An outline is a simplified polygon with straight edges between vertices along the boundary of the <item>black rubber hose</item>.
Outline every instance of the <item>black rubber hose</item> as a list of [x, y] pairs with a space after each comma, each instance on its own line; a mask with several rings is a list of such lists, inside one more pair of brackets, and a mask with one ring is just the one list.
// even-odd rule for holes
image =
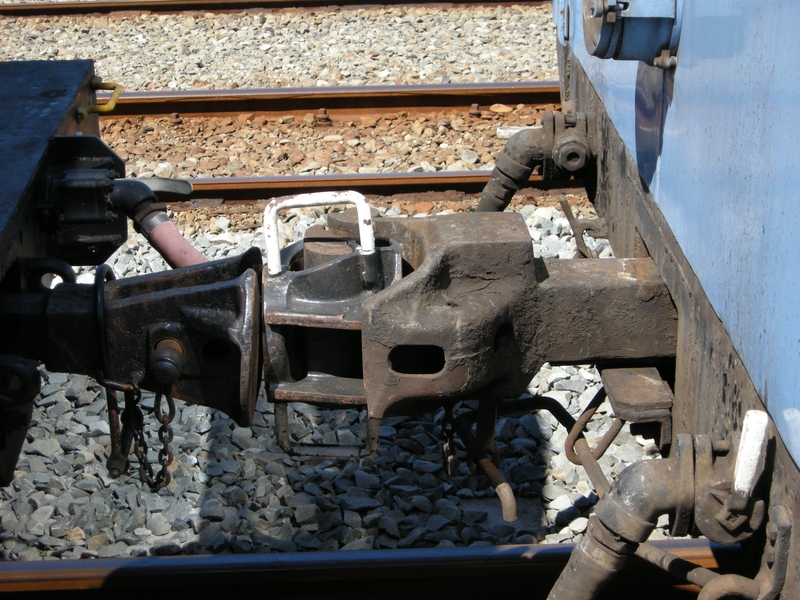
[[114, 189], [111, 195], [111, 203], [117, 209], [122, 211], [133, 221], [135, 230], [143, 235], [172, 268], [190, 266], [206, 262], [206, 258], [185, 239], [175, 225], [168, 218], [166, 205], [159, 202], [155, 194], [148, 185], [138, 180], [126, 179], [115, 181]]
[[535, 167], [539, 166], [544, 162], [545, 142], [545, 135], [543, 127], [522, 130], [512, 136], [497, 159], [489, 181], [484, 189], [476, 210], [480, 212], [501, 212], [508, 206], [515, 192], [527, 182]]
[[586, 535], [575, 547], [565, 568], [548, 596], [548, 600], [594, 600], [624, 565], [628, 550], [624, 542], [613, 539], [612, 535], [595, 517], [591, 517]]
[[120, 210], [133, 220], [139, 210], [136, 209], [144, 202], [152, 204], [157, 204], [158, 200], [152, 190], [143, 182], [131, 179], [122, 179], [114, 181], [114, 187], [111, 197], [111, 203], [115, 208]]

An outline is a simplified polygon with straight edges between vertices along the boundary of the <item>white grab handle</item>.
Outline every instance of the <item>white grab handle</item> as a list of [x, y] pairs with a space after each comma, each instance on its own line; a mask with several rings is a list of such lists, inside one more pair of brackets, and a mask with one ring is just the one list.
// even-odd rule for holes
[[360, 241], [359, 253], [364, 256], [375, 254], [375, 243], [374, 230], [370, 206], [363, 195], [354, 191], [333, 191], [302, 194], [271, 199], [264, 212], [264, 226], [267, 257], [267, 269], [270, 276], [278, 275], [282, 272], [278, 231], [278, 211], [283, 209], [341, 204], [354, 204], [357, 210]]
[[734, 468], [733, 480], [732, 499], [735, 504], [746, 504], [752, 493], [760, 473], [766, 451], [768, 422], [768, 416], [765, 411], [757, 410], [750, 410], [745, 415], [736, 461]]

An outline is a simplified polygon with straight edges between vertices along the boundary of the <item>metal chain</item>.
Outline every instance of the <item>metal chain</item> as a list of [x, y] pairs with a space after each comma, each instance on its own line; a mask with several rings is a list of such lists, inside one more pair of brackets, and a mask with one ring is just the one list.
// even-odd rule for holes
[[[158, 392], [155, 399], [154, 413], [160, 425], [158, 432], [158, 438], [162, 445], [158, 455], [158, 461], [161, 468], [156, 474], [147, 458], [148, 448], [144, 432], [143, 419], [143, 414], [138, 406], [134, 406], [134, 411], [131, 416], [131, 424], [134, 440], [134, 452], [139, 462], [139, 471], [142, 482], [147, 484], [152, 492], [156, 492], [171, 483], [171, 475], [168, 468], [173, 461], [174, 456], [169, 444], [173, 439], [173, 431], [170, 425], [175, 416], [176, 412], [174, 401], [170, 393], [163, 394]], [[165, 414], [162, 410], [162, 400], [166, 396], [168, 410]]]
[[[109, 390], [123, 391], [125, 400], [125, 408], [120, 417], [122, 428], [121, 434], [113, 437], [119, 438], [114, 445], [119, 447], [120, 456], [127, 455], [131, 442], [133, 442], [133, 451], [139, 463], [140, 478], [154, 493], [171, 483], [171, 475], [168, 468], [173, 461], [174, 456], [170, 446], [174, 436], [171, 424], [176, 414], [176, 407], [171, 393], [157, 393], [155, 398], [154, 413], [159, 423], [158, 437], [162, 446], [158, 454], [159, 472], [155, 473], [147, 457], [148, 447], [144, 429], [144, 416], [139, 405], [142, 397], [141, 390], [136, 382], [123, 384], [105, 380], [101, 374], [97, 381]], [[167, 413], [162, 411], [162, 401], [165, 396], [167, 403]], [[124, 469], [119, 468], [119, 475], [128, 468], [126, 463]]]
[[452, 407], [448, 405], [445, 408], [442, 424], [443, 435], [444, 439], [442, 447], [442, 454], [445, 471], [448, 476], [454, 475], [456, 464], [454, 431]]

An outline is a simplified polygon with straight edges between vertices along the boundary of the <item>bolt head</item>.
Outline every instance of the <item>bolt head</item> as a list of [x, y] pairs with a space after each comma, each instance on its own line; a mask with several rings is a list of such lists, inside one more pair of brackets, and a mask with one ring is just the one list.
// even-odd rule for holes
[[164, 386], [171, 386], [178, 380], [181, 374], [181, 370], [179, 366], [167, 358], [162, 358], [159, 360], [155, 361], [151, 368], [150, 373], [155, 381]]

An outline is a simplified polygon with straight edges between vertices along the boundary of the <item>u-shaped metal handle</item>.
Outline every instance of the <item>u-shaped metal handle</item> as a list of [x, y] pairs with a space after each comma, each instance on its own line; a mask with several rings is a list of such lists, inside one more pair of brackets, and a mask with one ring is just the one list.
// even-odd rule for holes
[[93, 113], [104, 114], [113, 111], [120, 96], [124, 88], [124, 85], [111, 82], [103, 82], [102, 77], [96, 76], [92, 79], [92, 85], [95, 90], [113, 90], [110, 98], [104, 105], [78, 106], [76, 116], [78, 121]]
[[359, 253], [365, 257], [375, 253], [375, 243], [374, 230], [370, 206], [363, 195], [354, 191], [331, 191], [296, 195], [276, 198], [269, 202], [264, 212], [264, 229], [267, 259], [267, 265], [269, 276], [281, 275], [282, 269], [281, 265], [277, 215], [279, 210], [291, 208], [345, 204], [354, 204], [357, 210], [360, 241]]

